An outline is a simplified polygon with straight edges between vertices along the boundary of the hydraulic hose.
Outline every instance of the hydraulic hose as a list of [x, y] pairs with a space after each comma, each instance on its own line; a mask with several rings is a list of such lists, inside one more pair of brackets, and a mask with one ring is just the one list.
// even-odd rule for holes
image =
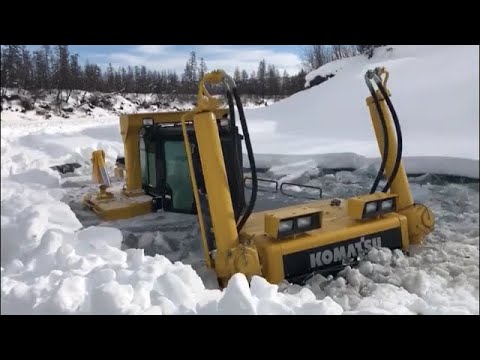
[[258, 189], [258, 182], [257, 173], [254, 156], [244, 111], [242, 103], [237, 91], [237, 87], [233, 87], [233, 94], [237, 107], [239, 113], [239, 117], [244, 137], [249, 162], [251, 171], [252, 185], [251, 195], [250, 200], [244, 214], [237, 224], [237, 229], [239, 233], [251, 214], [255, 205]]
[[393, 170], [391, 175], [382, 191], [387, 192], [390, 188], [397, 175], [400, 165], [402, 157], [403, 149], [403, 140], [402, 133], [399, 120], [396, 112], [390, 97], [382, 83], [381, 78], [376, 74], [373, 75], [374, 80], [383, 96], [392, 115], [396, 131], [397, 141], [397, 149], [395, 162]]
[[381, 164], [373, 184], [370, 191], [370, 194], [374, 194], [377, 189], [380, 181], [383, 175], [388, 157], [389, 141], [385, 118], [381, 109], [379, 101], [375, 91], [371, 83], [371, 80], [374, 74], [373, 71], [368, 71], [365, 76], [365, 80], [375, 104], [375, 106], [379, 116], [381, 124], [384, 141], [383, 154]]
[[[230, 88], [230, 86], [235, 84], [230, 84], [226, 81], [225, 85], [227, 89], [226, 94], [227, 99], [229, 108], [229, 126], [232, 136], [232, 142], [234, 150], [234, 175], [236, 179], [241, 179], [242, 175], [240, 171], [242, 164], [240, 164], [240, 155], [238, 152], [238, 140], [235, 135], [236, 133], [235, 129], [236, 125], [235, 114], [234, 100]], [[237, 216], [240, 217], [240, 215], [243, 211], [245, 206], [244, 201], [239, 205], [238, 216], [236, 213], [236, 221], [238, 220]], [[243, 193], [239, 190], [239, 194]], [[239, 185], [243, 187], [242, 183]]]
[[236, 120], [235, 118], [235, 114], [234, 103], [232, 93], [227, 83], [226, 86], [227, 88], [226, 95], [229, 108], [229, 118], [230, 116], [229, 126], [231, 130], [234, 130]]

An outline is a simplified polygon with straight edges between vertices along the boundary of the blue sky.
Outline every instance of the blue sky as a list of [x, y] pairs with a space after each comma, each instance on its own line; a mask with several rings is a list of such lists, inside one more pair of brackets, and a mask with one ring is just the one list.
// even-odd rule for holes
[[[276, 65], [281, 71], [286, 70], [291, 74], [298, 72], [300, 68], [302, 46], [296, 45], [70, 45], [70, 53], [79, 53], [82, 64], [87, 60], [98, 64], [104, 68], [110, 62], [113, 66], [144, 65], [151, 69], [168, 69], [182, 72], [184, 68], [190, 51], [195, 50], [198, 58], [204, 57], [209, 70], [220, 68], [232, 73], [237, 66], [248, 71], [256, 70], [260, 60], [264, 59], [269, 63]], [[30, 46], [33, 50], [39, 46]]]

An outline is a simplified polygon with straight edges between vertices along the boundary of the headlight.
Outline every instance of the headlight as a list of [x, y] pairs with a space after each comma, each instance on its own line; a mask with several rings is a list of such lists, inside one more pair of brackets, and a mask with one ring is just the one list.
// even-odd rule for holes
[[264, 225], [265, 233], [272, 238], [279, 239], [283, 239], [303, 234], [307, 232], [316, 230], [321, 228], [322, 218], [322, 211], [321, 211], [304, 206], [299, 207], [289, 211], [284, 211], [284, 213], [265, 213]]
[[369, 202], [371, 203], [367, 203], [365, 209], [365, 214], [371, 214], [376, 212], [377, 210], [377, 202]]
[[310, 228], [312, 223], [312, 216], [309, 216], [305, 217], [301, 217], [297, 219], [297, 225], [299, 230], [302, 230], [306, 228]]
[[394, 201], [393, 199], [389, 199], [381, 202], [381, 210], [384, 211], [389, 211], [393, 210]]
[[280, 222], [278, 230], [279, 234], [287, 233], [288, 232], [293, 231], [293, 222], [294, 224], [293, 218], [292, 220], [288, 220], [282, 221]]

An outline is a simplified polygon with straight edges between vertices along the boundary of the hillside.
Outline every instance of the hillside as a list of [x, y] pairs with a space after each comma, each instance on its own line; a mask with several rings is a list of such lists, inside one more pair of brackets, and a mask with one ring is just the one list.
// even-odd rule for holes
[[[375, 54], [371, 59], [361, 56], [339, 60], [328, 64], [307, 75], [307, 84], [317, 76], [335, 75], [321, 84], [307, 89], [265, 108], [247, 111], [255, 151], [259, 156], [259, 163], [264, 165], [313, 159], [321, 165], [325, 154], [348, 154], [332, 156], [338, 168], [364, 164], [364, 158], [379, 157], [379, 152], [365, 100], [369, 94], [364, 78], [365, 71], [384, 65], [390, 73], [388, 84], [402, 127], [404, 148], [403, 153], [408, 158], [423, 157], [425, 161], [407, 160], [416, 170], [423, 166], [428, 166], [430, 171], [443, 173], [450, 168], [450, 172], [460, 172], [464, 175], [478, 177], [479, 139], [479, 57], [478, 46], [461, 46], [453, 45], [429, 46], [394, 45], [376, 49]], [[460, 169], [455, 165], [460, 162], [467, 164]], [[450, 166], [444, 166], [446, 160]]]

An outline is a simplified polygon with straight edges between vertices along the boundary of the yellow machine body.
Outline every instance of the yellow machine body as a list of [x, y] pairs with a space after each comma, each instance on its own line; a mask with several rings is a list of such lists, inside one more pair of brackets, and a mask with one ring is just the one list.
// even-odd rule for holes
[[[241, 234], [241, 238], [251, 238], [258, 251], [262, 268], [262, 274], [270, 283], [278, 283], [285, 279], [293, 279], [297, 277], [304, 277], [315, 272], [317, 268], [340, 262], [351, 257], [362, 257], [364, 253], [373, 247], [377, 248], [388, 245], [401, 249], [407, 249], [409, 245], [407, 218], [401, 214], [391, 213], [372, 219], [364, 221], [352, 219], [348, 214], [348, 201], [343, 200], [339, 205], [332, 205], [330, 200], [322, 200], [308, 203], [308, 205], [296, 206], [269, 211], [253, 213]], [[283, 240], [267, 234], [265, 230], [268, 226], [267, 218], [273, 218], [298, 217], [307, 207], [310, 212], [322, 214], [321, 228], [289, 236]]]
[[[207, 92], [205, 83], [219, 84], [228, 77], [223, 71], [215, 71], [206, 75], [200, 83], [196, 109], [190, 112], [123, 115], [120, 120], [121, 132], [125, 147], [126, 184], [122, 192], [109, 198], [92, 197], [86, 202], [104, 218], [123, 218], [149, 212], [148, 205], [151, 200], [142, 190], [139, 147], [139, 131], [145, 121], [181, 124], [193, 191], [204, 249], [206, 264], [216, 271], [220, 283], [224, 285], [233, 274], [240, 272], [249, 277], [260, 274], [273, 284], [285, 280], [304, 279], [322, 269], [334, 270], [361, 258], [373, 247], [407, 250], [410, 244], [418, 244], [433, 230], [434, 216], [428, 208], [414, 203], [403, 164], [399, 163], [397, 175], [388, 193], [377, 192], [347, 199], [321, 200], [274, 210], [252, 213], [239, 232], [235, 220], [218, 127], [215, 121], [228, 113], [228, 109], [218, 109], [218, 101]], [[385, 164], [385, 174], [388, 178], [394, 169], [397, 147], [394, 125], [383, 96], [378, 90], [376, 96], [383, 114], [389, 139], [389, 152]], [[193, 126], [199, 154], [208, 201], [208, 214], [201, 205], [187, 130], [187, 123]], [[383, 157], [383, 133], [380, 119], [373, 97], [368, 97], [367, 103], [378, 144]], [[216, 247], [214, 251], [208, 251], [207, 238], [213, 234]], [[383, 69], [381, 74], [386, 76], [382, 79], [386, 89], [388, 73]], [[205, 220], [207, 216], [211, 220], [209, 228]]]
[[[414, 205], [403, 163], [399, 163], [398, 174], [389, 193], [378, 192], [344, 200], [312, 202], [280, 209], [252, 214], [239, 234], [237, 234], [228, 194], [222, 190], [228, 189], [222, 159], [218, 131], [213, 125], [213, 116], [209, 107], [210, 96], [201, 82], [198, 99], [199, 109], [194, 117], [195, 131], [198, 139], [209, 200], [215, 238], [218, 250], [217, 261], [212, 261], [208, 254], [206, 263], [214, 267], [222, 283], [237, 271], [249, 276], [260, 273], [270, 282], [277, 283], [285, 279], [289, 280], [304, 279], [320, 269], [331, 265], [330, 270], [339, 269], [351, 260], [358, 260], [373, 247], [408, 250], [410, 242], [418, 244], [433, 228], [433, 215], [427, 208]], [[393, 172], [396, 157], [397, 145], [392, 121], [383, 97], [377, 97], [386, 122], [390, 148], [384, 171], [387, 176]], [[371, 98], [367, 100], [379, 147], [383, 149], [383, 135], [381, 131], [380, 118]], [[299, 225], [300, 220], [310, 224], [309, 231], [302, 230]], [[218, 83], [218, 73], [212, 78], [207, 78], [203, 81]], [[237, 265], [242, 256], [245, 260], [243, 269]], [[187, 154], [191, 150], [184, 132]], [[202, 222], [201, 208], [197, 198], [197, 208]], [[201, 146], [202, 138], [208, 139], [208, 145]], [[369, 214], [366, 208], [373, 204], [374, 210]], [[280, 230], [282, 226], [286, 229], [285, 236], [281, 236]], [[389, 77], [385, 70], [384, 85]], [[383, 208], [383, 204], [388, 204], [389, 208]], [[232, 260], [226, 262], [225, 255]], [[191, 168], [192, 183], [195, 185]], [[423, 214], [417, 213], [421, 207]]]

